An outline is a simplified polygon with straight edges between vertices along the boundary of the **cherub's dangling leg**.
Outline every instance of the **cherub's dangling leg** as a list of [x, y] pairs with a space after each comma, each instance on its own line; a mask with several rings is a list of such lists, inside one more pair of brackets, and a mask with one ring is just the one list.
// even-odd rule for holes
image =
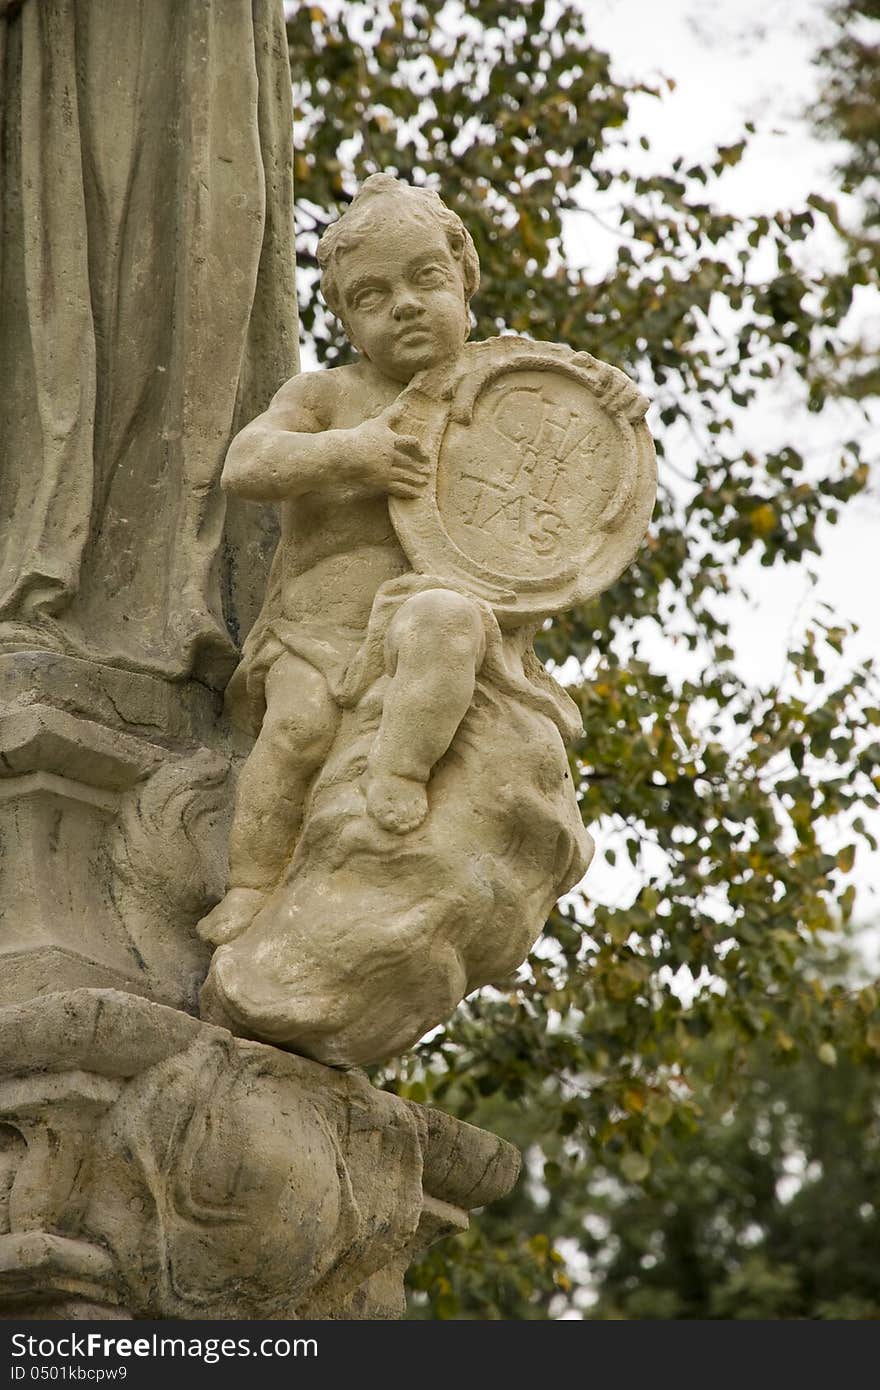
[[301, 824], [306, 798], [314, 777], [323, 764], [335, 734], [340, 714], [322, 674], [300, 658], [286, 652], [275, 661], [266, 677], [266, 714], [258, 739], [240, 774], [229, 846], [229, 881], [226, 896], [198, 925], [199, 934], [214, 945], [233, 939], [250, 924], [291, 858]]
[[392, 678], [385, 695], [380, 726], [370, 752], [365, 777], [367, 806], [372, 817], [386, 829], [402, 834], [417, 827], [425, 818], [428, 808], [426, 785], [433, 767], [448, 749], [473, 697], [476, 675], [486, 654], [486, 638], [481, 612], [470, 599], [451, 590], [436, 589], [416, 594], [403, 604], [390, 625], [386, 642], [386, 658]]

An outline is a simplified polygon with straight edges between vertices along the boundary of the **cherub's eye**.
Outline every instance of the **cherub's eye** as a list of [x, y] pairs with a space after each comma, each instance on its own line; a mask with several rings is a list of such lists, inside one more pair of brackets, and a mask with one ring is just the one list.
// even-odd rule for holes
[[380, 302], [382, 295], [380, 290], [375, 287], [368, 287], [355, 294], [354, 301], [354, 307], [357, 309], [370, 309], [376, 307]]
[[435, 265], [430, 265], [422, 268], [416, 273], [415, 280], [416, 284], [423, 287], [438, 287], [444, 283], [447, 277], [445, 271], [442, 267]]

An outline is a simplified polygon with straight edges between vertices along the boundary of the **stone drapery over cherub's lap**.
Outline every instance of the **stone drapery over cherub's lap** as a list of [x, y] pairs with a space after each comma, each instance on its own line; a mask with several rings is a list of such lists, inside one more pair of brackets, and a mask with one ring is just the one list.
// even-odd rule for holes
[[655, 460], [643, 417], [647, 402], [620, 371], [562, 346], [509, 337], [468, 345], [468, 301], [479, 281], [475, 249], [461, 221], [433, 194], [376, 174], [320, 243], [324, 295], [361, 354], [357, 364], [292, 379], [229, 449], [223, 483], [244, 497], [281, 503], [281, 538], [264, 607], [227, 694], [228, 708], [259, 734], [240, 781], [231, 839], [229, 892], [198, 929], [217, 948], [200, 1001], [205, 1018], [340, 1067], [393, 1057], [447, 1017], [466, 993], [517, 969], [557, 898], [577, 882], [589, 862], [593, 846], [581, 820], [564, 744], [582, 731], [579, 710], [540, 664], [531, 643], [543, 620], [604, 590], [630, 561], [646, 529], [655, 491]]
[[579, 707], [539, 661], [528, 639], [502, 632], [490, 604], [467, 593], [467, 589], [437, 575], [411, 574], [387, 582], [376, 594], [366, 634], [353, 637], [348, 630], [316, 632], [281, 620], [266, 619], [261, 631], [261, 638], [238, 668], [227, 692], [227, 708], [245, 726], [257, 716], [257, 730], [265, 707], [265, 683], [269, 669], [283, 650], [300, 657], [321, 671], [341, 709], [353, 708], [367, 689], [386, 671], [385, 645], [389, 627], [403, 604], [417, 595], [430, 592], [453, 593], [466, 597], [473, 605], [486, 640], [482, 666], [483, 675], [504, 693], [517, 696], [552, 720], [566, 744], [583, 732]]

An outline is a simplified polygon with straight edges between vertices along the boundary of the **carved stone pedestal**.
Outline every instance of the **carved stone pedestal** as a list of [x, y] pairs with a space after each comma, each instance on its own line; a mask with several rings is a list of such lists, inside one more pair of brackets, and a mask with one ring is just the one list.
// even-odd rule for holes
[[502, 1140], [441, 1114], [375, 1090], [361, 1073], [342, 1073], [247, 1040], [179, 1012], [115, 990], [79, 989], [0, 1009], [0, 1310], [4, 1316], [179, 1318], [395, 1318], [403, 1311], [403, 1274], [413, 1258], [436, 1238], [467, 1227], [469, 1210], [505, 1194], [518, 1176], [519, 1154]]
[[219, 698], [196, 681], [176, 683], [55, 653], [22, 651], [0, 655], [0, 1004], [18, 1002], [46, 992], [83, 986], [119, 988], [194, 1012], [196, 992], [207, 967], [207, 954], [192, 927], [223, 889], [231, 753], [229, 735], [216, 723]]
[[215, 695], [196, 681], [176, 683], [50, 652], [0, 654], [0, 1318], [395, 1318], [403, 1309], [403, 1276], [410, 1261], [431, 1241], [467, 1226], [468, 1211], [506, 1192], [516, 1177], [520, 1157], [496, 1137], [375, 1090], [361, 1073], [338, 1071], [232, 1035], [193, 1016], [209, 959], [194, 924], [222, 893], [235, 749]]
[[264, 409], [296, 368], [290, 75], [282, 0], [131, 0], [128, 4], [0, 3], [0, 785], [0, 1316], [182, 1318], [399, 1317], [405, 1266], [425, 1244], [466, 1224], [468, 1211], [509, 1190], [519, 1157], [494, 1137], [376, 1091], [360, 1073], [337, 1071], [243, 1039], [196, 1017], [209, 954], [194, 928], [224, 893], [235, 762], [249, 751], [222, 715], [223, 691], [259, 609], [277, 531], [266, 511], [223, 494], [219, 479], [231, 437]]

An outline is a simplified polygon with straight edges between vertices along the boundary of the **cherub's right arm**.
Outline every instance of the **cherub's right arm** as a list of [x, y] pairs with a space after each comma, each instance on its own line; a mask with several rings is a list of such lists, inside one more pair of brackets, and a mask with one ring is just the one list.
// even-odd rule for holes
[[248, 499], [268, 501], [294, 497], [311, 491], [332, 477], [349, 431], [326, 429], [330, 388], [326, 373], [305, 373], [286, 382], [276, 394], [266, 411], [251, 422], [233, 440], [226, 457], [221, 480], [223, 488]]
[[267, 411], [242, 430], [229, 448], [221, 479], [224, 488], [252, 500], [269, 501], [294, 498], [318, 490], [415, 497], [425, 485], [430, 474], [424, 450], [415, 437], [396, 433], [392, 425], [396, 405], [352, 428], [340, 429], [329, 427], [335, 413], [334, 398], [340, 380], [330, 372], [305, 374], [290, 381], [278, 392]]

